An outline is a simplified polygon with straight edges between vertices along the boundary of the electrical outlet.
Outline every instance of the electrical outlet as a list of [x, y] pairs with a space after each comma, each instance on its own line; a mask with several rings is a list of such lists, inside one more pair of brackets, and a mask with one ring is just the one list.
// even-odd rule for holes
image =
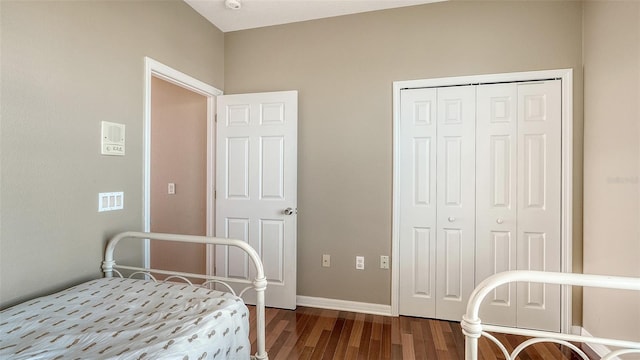
[[380, 258], [380, 268], [383, 269], [389, 269], [389, 256], [381, 255]]
[[356, 269], [359, 270], [364, 270], [364, 256], [356, 256]]
[[331, 263], [330, 255], [326, 254], [323, 254], [322, 257], [322, 267], [330, 267]]

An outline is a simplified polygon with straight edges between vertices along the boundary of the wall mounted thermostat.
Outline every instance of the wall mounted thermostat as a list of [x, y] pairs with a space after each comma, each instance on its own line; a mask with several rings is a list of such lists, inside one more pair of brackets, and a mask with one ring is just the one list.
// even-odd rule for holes
[[101, 142], [101, 155], [124, 156], [125, 154], [125, 125], [121, 124], [104, 121], [102, 121]]

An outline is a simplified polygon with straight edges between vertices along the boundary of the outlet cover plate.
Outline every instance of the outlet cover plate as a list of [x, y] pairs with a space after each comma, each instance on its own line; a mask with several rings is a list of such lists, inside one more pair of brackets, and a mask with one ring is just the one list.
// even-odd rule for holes
[[381, 255], [380, 258], [380, 268], [383, 269], [389, 269], [389, 256], [383, 255]]
[[331, 266], [331, 262], [330, 255], [326, 254], [323, 254], [322, 259], [322, 267], [329, 267]]
[[99, 193], [98, 202], [98, 211], [101, 212], [117, 210], [123, 209], [124, 205], [124, 192], [109, 192], [107, 193]]

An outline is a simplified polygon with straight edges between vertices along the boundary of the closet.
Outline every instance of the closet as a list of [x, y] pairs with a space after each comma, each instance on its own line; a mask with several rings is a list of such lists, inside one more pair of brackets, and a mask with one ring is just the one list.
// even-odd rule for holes
[[[459, 321], [466, 308], [467, 301], [472, 290], [483, 279], [497, 272], [516, 269], [561, 271], [561, 129], [562, 109], [560, 80], [540, 81], [499, 83], [404, 89], [400, 90], [397, 156], [398, 195], [397, 209], [399, 249], [399, 285], [398, 306], [399, 314]], [[487, 297], [480, 313], [483, 322], [512, 326], [560, 331], [560, 287], [527, 283], [501, 286]]]

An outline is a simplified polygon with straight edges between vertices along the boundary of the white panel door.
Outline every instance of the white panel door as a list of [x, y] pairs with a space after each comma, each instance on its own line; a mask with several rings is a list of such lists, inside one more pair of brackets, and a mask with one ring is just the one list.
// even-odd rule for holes
[[[561, 80], [518, 84], [518, 166], [517, 173], [518, 181], [517, 202], [518, 206], [517, 267], [522, 270], [561, 271]], [[529, 283], [518, 283], [517, 305], [517, 327], [560, 331], [560, 286]]]
[[[476, 142], [476, 264], [475, 281], [476, 285], [486, 278], [496, 273], [516, 269], [517, 208], [516, 204], [517, 178], [517, 84], [504, 84], [479, 85], [477, 89]], [[511, 326], [516, 326], [516, 284], [506, 284], [496, 289], [486, 297], [481, 307], [480, 317], [484, 323]]]
[[399, 189], [400, 202], [399, 241], [399, 271], [400, 275], [399, 288], [399, 312], [404, 315], [430, 317], [435, 317], [436, 227], [436, 114], [437, 101], [435, 89], [411, 89], [401, 91], [401, 113], [399, 131]]
[[[216, 236], [239, 239], [247, 242], [261, 255], [268, 284], [266, 302], [267, 306], [291, 309], [296, 308], [296, 238], [297, 176], [297, 91], [218, 96], [217, 101], [218, 116], [217, 125], [217, 157]], [[255, 276], [254, 269], [249, 267], [249, 260], [240, 250], [219, 246], [216, 250], [215, 275], [239, 279], [235, 289], [243, 289]], [[248, 302], [254, 302], [255, 295], [250, 290], [246, 297]]]
[[441, 319], [459, 321], [466, 308], [467, 299], [474, 287], [475, 231], [475, 116], [476, 112], [475, 95], [475, 86], [440, 87], [437, 91], [437, 225], [436, 255], [437, 259], [436, 272], [436, 315]]

